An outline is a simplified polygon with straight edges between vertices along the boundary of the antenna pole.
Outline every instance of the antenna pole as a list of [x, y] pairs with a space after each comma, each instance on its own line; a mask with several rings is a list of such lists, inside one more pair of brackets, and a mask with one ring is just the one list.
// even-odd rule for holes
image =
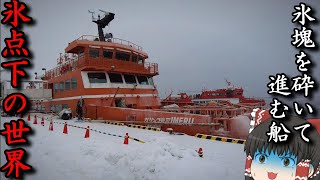
[[104, 13], [104, 17], [102, 18], [101, 19], [99, 14], [98, 17], [98, 18], [96, 21], [93, 15], [95, 13], [91, 11], [88, 12], [92, 14], [92, 22], [96, 23], [98, 27], [99, 40], [101, 41], [105, 41], [105, 37], [104, 35], [103, 28], [104, 28], [114, 19], [114, 15], [116, 14], [112, 13], [109, 13], [105, 11], [101, 10], [98, 10], [103, 13]]

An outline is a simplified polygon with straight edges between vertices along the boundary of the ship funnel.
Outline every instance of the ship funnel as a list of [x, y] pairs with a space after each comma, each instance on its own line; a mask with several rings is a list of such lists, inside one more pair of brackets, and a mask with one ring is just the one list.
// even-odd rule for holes
[[94, 16], [95, 12], [91, 11], [88, 12], [92, 14], [92, 22], [96, 23], [98, 27], [99, 40], [101, 41], [105, 41], [105, 37], [104, 35], [103, 28], [104, 28], [109, 25], [109, 24], [114, 18], [115, 14], [113, 13], [107, 12], [102, 10], [98, 10], [103, 13], [104, 13], [104, 16], [101, 20], [100, 15], [98, 15], [98, 19], [97, 20]]

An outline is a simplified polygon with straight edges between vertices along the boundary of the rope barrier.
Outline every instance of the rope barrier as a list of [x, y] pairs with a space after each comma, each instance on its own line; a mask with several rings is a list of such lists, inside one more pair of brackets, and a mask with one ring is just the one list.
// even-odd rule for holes
[[[89, 130], [93, 131], [97, 133], [103, 134], [115, 137], [125, 138], [125, 136], [118, 135], [105, 132], [101, 131], [99, 131], [95, 129], [90, 128]], [[88, 128], [74, 125], [67, 124], [67, 126], [68, 126], [81, 129], [86, 129]], [[129, 135], [129, 139], [142, 143], [146, 143], [145, 142], [136, 138], [130, 137]], [[46, 117], [43, 119], [49, 122], [51, 121], [54, 116], [53, 114], [52, 117]], [[60, 124], [64, 125], [66, 123], [62, 122], [64, 123], [60, 122], [56, 122], [54, 121], [52, 122], [56, 124]]]

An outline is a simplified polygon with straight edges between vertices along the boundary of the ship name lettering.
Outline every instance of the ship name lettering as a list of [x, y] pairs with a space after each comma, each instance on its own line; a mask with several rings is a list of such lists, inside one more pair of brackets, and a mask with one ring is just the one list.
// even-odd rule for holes
[[180, 117], [172, 117], [170, 118], [145, 118], [144, 120], [145, 122], [158, 123], [164, 123], [181, 124], [190, 124], [194, 123], [194, 118]]

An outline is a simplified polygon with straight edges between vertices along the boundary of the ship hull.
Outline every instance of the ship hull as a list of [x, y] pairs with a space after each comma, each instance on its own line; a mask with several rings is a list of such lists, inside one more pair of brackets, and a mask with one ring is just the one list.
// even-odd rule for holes
[[[237, 117], [230, 118], [221, 116], [213, 118], [209, 115], [204, 115], [187, 113], [175, 112], [172, 110], [168, 112], [158, 109], [139, 109], [131, 108], [111, 107], [110, 105], [111, 101], [99, 98], [95, 98], [91, 99], [85, 99], [85, 106], [83, 110], [84, 117], [93, 121], [97, 120], [121, 122], [127, 124], [133, 124], [156, 127], [161, 128], [162, 131], [166, 131], [168, 128], [172, 128], [176, 132], [183, 133], [194, 136], [198, 133], [212, 135], [244, 139], [247, 137], [249, 130], [250, 119], [247, 117], [240, 119]], [[74, 99], [69, 100], [68, 99], [60, 101], [48, 101], [44, 102], [42, 108], [35, 106], [33, 107], [37, 110], [48, 112], [52, 111], [57, 112], [63, 108], [70, 108], [74, 117], [77, 117], [76, 108], [78, 100]], [[60, 105], [60, 109], [54, 108]]]
[[117, 108], [119, 107], [100, 106], [90, 105], [87, 108], [87, 112], [86, 116], [92, 119], [99, 120], [108, 120], [122, 122], [128, 124], [135, 124], [147, 126], [158, 127], [163, 131], [165, 131], [169, 128], [172, 128], [176, 132], [184, 133], [193, 136], [198, 133], [212, 135], [244, 139], [247, 137], [249, 130], [249, 125], [250, 121], [249, 117], [241, 119], [231, 118], [215, 118], [214, 120], [208, 115], [203, 115], [183, 113], [171, 112], [165, 112], [157, 110], [143, 109]]

